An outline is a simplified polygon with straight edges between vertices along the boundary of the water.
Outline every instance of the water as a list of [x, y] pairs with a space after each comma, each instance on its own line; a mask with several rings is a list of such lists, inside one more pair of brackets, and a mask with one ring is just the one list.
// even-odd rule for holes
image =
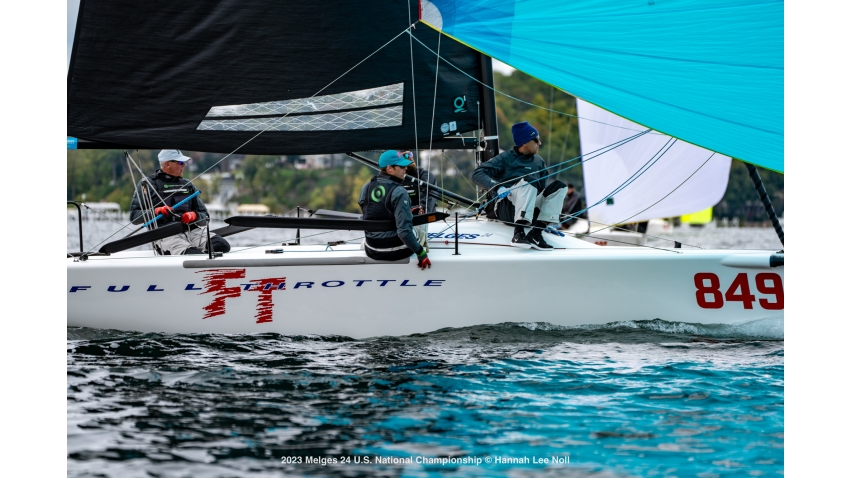
[[[568, 328], [537, 322], [446, 329], [410, 336], [355, 340], [341, 336], [223, 335], [148, 334], [68, 327], [68, 476], [222, 477], [241, 476], [649, 476], [775, 476], [784, 470], [784, 323], [779, 317], [737, 326], [704, 326], [675, 322], [651, 321]], [[702, 229], [677, 233], [676, 240], [711, 247], [774, 248], [782, 247], [770, 229]], [[285, 240], [285, 233], [250, 232], [240, 241]], [[91, 240], [100, 240], [115, 228], [93, 226]], [[76, 231], [76, 223], [69, 222], [69, 250]]]

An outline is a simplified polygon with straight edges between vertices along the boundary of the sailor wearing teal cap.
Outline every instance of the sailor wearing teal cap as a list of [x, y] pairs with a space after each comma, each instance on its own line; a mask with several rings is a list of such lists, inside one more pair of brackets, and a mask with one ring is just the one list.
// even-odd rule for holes
[[483, 163], [472, 172], [472, 182], [488, 191], [488, 200], [495, 200], [494, 211], [496, 218], [515, 227], [512, 243], [519, 247], [541, 250], [553, 250], [552, 246], [545, 242], [541, 232], [549, 225], [559, 223], [561, 210], [566, 194], [566, 185], [560, 181], [551, 181], [547, 186], [548, 176], [552, 173], [546, 167], [542, 158], [537, 154], [542, 144], [537, 130], [527, 122], [513, 124], [511, 130], [515, 145], [513, 149], [506, 151]]
[[363, 220], [395, 220], [396, 231], [375, 232], [366, 231], [364, 245], [367, 256], [374, 259], [390, 261], [403, 259], [413, 254], [417, 255], [418, 265], [421, 269], [430, 268], [431, 264], [424, 247], [419, 243], [412, 221], [411, 203], [407, 192], [402, 186], [407, 166], [412, 164], [412, 153], [394, 150], [388, 150], [381, 154], [379, 161], [380, 173], [362, 188], [358, 202], [363, 214]]

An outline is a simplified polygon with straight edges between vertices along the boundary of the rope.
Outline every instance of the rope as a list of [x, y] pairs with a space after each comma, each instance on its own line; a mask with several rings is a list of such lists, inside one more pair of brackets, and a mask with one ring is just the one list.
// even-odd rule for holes
[[[649, 129], [645, 131], [603, 147], [589, 153], [583, 154], [561, 164], [567, 163], [581, 159], [578, 163], [563, 169], [566, 170], [588, 161], [630, 142], [649, 132]], [[489, 204], [499, 199], [496, 195], [495, 197], [485, 202], [480, 204], [476, 210], [460, 219], [459, 223], [470, 217], [479, 213]], [[513, 178], [499, 183], [487, 190], [488, 193], [506, 182], [522, 178], [530, 174], [537, 174], [535, 173], [528, 173], [517, 178]], [[560, 171], [527, 182], [530, 184], [547, 178], [560, 172]], [[584, 157], [592, 154], [596, 154], [588, 158], [582, 159]], [[559, 165], [554, 165], [548, 168], [544, 168], [543, 171]], [[516, 188], [516, 186], [507, 189], [510, 191]], [[452, 227], [449, 225], [442, 232]]]
[[[559, 222], [558, 224], [562, 224], [571, 218], [576, 217], [580, 214], [602, 203], [631, 184], [658, 162], [672, 147], [677, 141], [675, 138], [670, 138], [651, 158], [634, 173], [610, 193], [597, 202], [574, 214]], [[625, 143], [620, 144], [616, 146], [610, 147], [618, 143], [612, 143], [612, 144], [595, 151], [599, 151], [606, 148], [610, 148], [590, 158], [585, 159], [576, 164], [564, 169], [565, 170], [599, 156]], [[708, 160], [705, 161], [696, 171], [672, 191], [665, 196], [665, 198], [681, 186], [685, 182], [697, 172]], [[553, 173], [534, 180], [528, 183], [529, 184], [541, 180], [558, 173]], [[497, 197], [478, 207], [478, 211], [482, 210], [486, 205], [499, 198]], [[669, 249], [657, 248], [652, 246], [640, 245], [642, 247], [647, 247], [666, 251]], [[593, 233], [612, 227], [616, 227], [616, 225], [605, 225], [605, 228], [593, 232]], [[669, 241], [677, 242], [671, 239], [657, 237], [655, 236], [647, 236]], [[643, 210], [645, 211], [659, 202], [664, 199], [662, 198], [654, 204]], [[546, 229], [530, 225], [532, 226], [525, 226], [534, 229]], [[471, 217], [471, 215], [466, 215], [461, 221]], [[589, 234], [585, 234], [582, 236], [591, 237], [596, 237]], [[614, 242], [625, 243], [624, 241], [610, 240]], [[451, 226], [446, 227], [442, 232], [451, 228]], [[517, 225], [513, 223], [505, 222], [505, 224]], [[630, 141], [640, 136], [636, 135]], [[571, 233], [567, 233], [575, 237], [576, 235]], [[514, 188], [509, 188], [509, 190], [513, 190]], [[679, 251], [670, 251], [674, 253]], [[700, 246], [692, 246], [696, 247]]]
[[[580, 155], [564, 162], [547, 167], [535, 172], [526, 173], [526, 174], [500, 182], [488, 189], [485, 193], [489, 193], [503, 184], [517, 179], [521, 179], [529, 175], [549, 170], [574, 161], [581, 160], [577, 163], [553, 173], [544, 176], [529, 182], [529, 184], [542, 180], [583, 163], [634, 140], [652, 131], [648, 129], [634, 135], [585, 154]], [[587, 159], [580, 159], [585, 156], [601, 152]], [[509, 191], [514, 188], [508, 188]]]
[[677, 141], [673, 138], [670, 138], [649, 160], [619, 186], [610, 193], [592, 205], [588, 206], [582, 210], [577, 212], [557, 224], [561, 224], [567, 220], [576, 217], [612, 197], [619, 192], [632, 183], [660, 160], [672, 146]]
[[[714, 157], [716, 153], [712, 152], [708, 159], [701, 164], [698, 168], [675, 188], [666, 195], [651, 205], [635, 214], [619, 222], [619, 224], [624, 223], [630, 219], [646, 211], [665, 199], [669, 196], [684, 184], [700, 170], [708, 161]], [[593, 232], [598, 232], [613, 226], [608, 226], [607, 227]], [[665, 238], [658, 238], [661, 239], [667, 239]], [[647, 236], [650, 237], [655, 237], [653, 236]], [[698, 246], [692, 246], [695, 247], [700, 247]]]

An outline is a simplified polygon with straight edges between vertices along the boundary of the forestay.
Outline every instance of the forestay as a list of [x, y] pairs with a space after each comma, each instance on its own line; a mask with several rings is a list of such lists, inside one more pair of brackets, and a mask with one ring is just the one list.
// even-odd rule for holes
[[660, 0], [649, 1], [539, 0], [423, 0], [423, 21], [448, 35], [560, 89], [642, 125], [686, 141], [773, 170], [784, 172], [783, 142], [784, 138], [784, 37], [783, 2], [779, 0]]

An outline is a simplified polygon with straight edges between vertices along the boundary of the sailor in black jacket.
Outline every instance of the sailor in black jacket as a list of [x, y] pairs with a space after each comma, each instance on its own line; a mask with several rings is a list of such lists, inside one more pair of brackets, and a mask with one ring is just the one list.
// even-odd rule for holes
[[538, 131], [527, 122], [514, 124], [511, 128], [515, 145], [512, 150], [505, 151], [479, 166], [472, 174], [472, 182], [488, 191], [488, 197], [495, 197], [494, 192], [499, 196], [494, 208], [498, 219], [516, 226], [512, 243], [517, 246], [542, 250], [552, 250], [552, 246], [543, 240], [542, 232], [548, 225], [560, 223], [559, 217], [566, 193], [566, 185], [560, 181], [553, 181], [547, 185], [546, 176], [550, 174], [543, 160], [537, 153], [541, 145]]
[[[186, 232], [157, 241], [156, 245], [163, 255], [206, 254], [207, 244], [206, 228], [209, 223], [209, 213], [198, 195], [177, 208], [172, 207], [197, 191], [191, 182], [182, 177], [185, 165], [190, 159], [177, 150], [162, 150], [159, 154], [160, 169], [151, 175], [143, 178], [137, 185], [130, 208], [130, 219], [135, 224], [142, 224], [162, 213], [163, 217], [156, 222], [157, 227], [178, 221], [188, 225]], [[223, 238], [210, 232], [214, 252], [230, 252], [230, 244]]]

